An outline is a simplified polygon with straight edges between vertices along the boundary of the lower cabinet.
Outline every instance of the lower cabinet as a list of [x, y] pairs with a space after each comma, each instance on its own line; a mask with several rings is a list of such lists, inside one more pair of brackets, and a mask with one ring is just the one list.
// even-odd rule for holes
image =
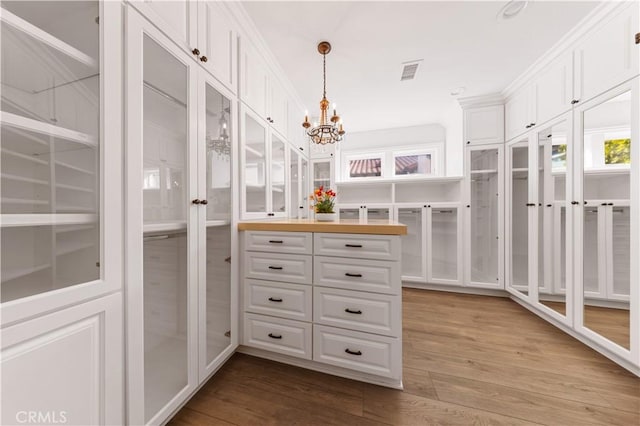
[[2, 407], [1, 424], [123, 424], [124, 416], [122, 392], [123, 380], [122, 293], [117, 293], [2, 329], [0, 335], [2, 346]]
[[[246, 346], [274, 353], [311, 361], [311, 365], [316, 362], [341, 368], [334, 369], [323, 367], [323, 371], [396, 387], [401, 386], [402, 356], [402, 337], [400, 262], [400, 236], [289, 232], [245, 231], [243, 235], [245, 268], [243, 284], [244, 316], [242, 343]], [[303, 264], [313, 265], [313, 274], [306, 274]], [[256, 259], [269, 259], [262, 268], [258, 268]], [[273, 241], [272, 246], [258, 245], [254, 241]], [[291, 254], [293, 244], [297, 249], [296, 254]], [[344, 373], [351, 369], [352, 374]]]

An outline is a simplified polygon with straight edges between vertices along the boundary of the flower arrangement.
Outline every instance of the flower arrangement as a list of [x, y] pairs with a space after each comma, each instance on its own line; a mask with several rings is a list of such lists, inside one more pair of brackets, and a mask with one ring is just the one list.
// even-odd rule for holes
[[314, 191], [314, 193], [310, 196], [310, 200], [313, 201], [312, 207], [316, 213], [334, 213], [335, 199], [337, 194], [330, 188], [326, 190], [321, 186]]

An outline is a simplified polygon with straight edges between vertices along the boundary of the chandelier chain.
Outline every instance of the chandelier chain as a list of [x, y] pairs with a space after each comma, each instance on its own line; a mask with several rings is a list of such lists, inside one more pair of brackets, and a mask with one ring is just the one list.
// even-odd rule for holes
[[326, 54], [323, 54], [323, 98], [326, 98]]

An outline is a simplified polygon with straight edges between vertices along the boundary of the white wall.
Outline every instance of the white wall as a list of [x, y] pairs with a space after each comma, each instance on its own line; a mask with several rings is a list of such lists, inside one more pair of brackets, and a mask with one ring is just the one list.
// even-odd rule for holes
[[340, 155], [367, 150], [374, 150], [378, 148], [388, 148], [392, 146], [404, 147], [413, 146], [419, 147], [426, 144], [445, 143], [445, 176], [461, 176], [463, 172], [463, 149], [462, 134], [463, 130], [462, 111], [456, 100], [452, 100], [451, 104], [443, 111], [444, 120], [443, 124], [435, 123], [415, 126], [348, 133], [344, 141], [340, 143]]

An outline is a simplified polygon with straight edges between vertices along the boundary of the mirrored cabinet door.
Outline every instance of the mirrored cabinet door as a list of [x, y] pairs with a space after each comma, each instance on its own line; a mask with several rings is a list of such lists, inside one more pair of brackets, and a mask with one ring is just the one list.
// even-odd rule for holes
[[509, 237], [508, 241], [507, 274], [507, 288], [525, 296], [529, 295], [529, 214], [530, 210], [529, 201], [529, 147], [528, 138], [507, 146], [507, 183], [509, 204], [507, 208], [508, 226], [507, 234]]
[[286, 146], [284, 141], [275, 134], [271, 134], [271, 147], [270, 158], [271, 162], [270, 185], [271, 212], [275, 216], [283, 216], [287, 214], [286, 197], [286, 181], [287, 177], [286, 162]]
[[570, 242], [571, 234], [568, 229], [567, 206], [571, 204], [566, 195], [571, 193], [571, 166], [572, 150], [569, 144], [572, 140], [572, 123], [569, 114], [550, 126], [537, 132], [538, 171], [537, 175], [538, 203], [537, 215], [538, 271], [538, 302], [566, 320], [567, 316], [567, 269], [568, 261], [567, 242]]
[[[46, 2], [2, 1], [0, 13], [1, 64], [0, 141], [1, 196], [0, 203], [1, 276], [0, 293], [2, 303], [9, 302], [90, 282], [100, 283], [102, 246], [101, 231], [100, 179], [101, 149], [100, 118], [103, 101], [101, 91], [101, 27], [98, 23], [102, 9], [98, 1], [60, 2]], [[67, 30], [71, 24], [76, 31]]]
[[637, 102], [637, 90], [633, 93], [632, 84], [627, 84], [582, 106], [579, 117], [581, 145], [579, 178], [583, 201], [581, 212], [582, 247], [578, 247], [581, 253], [579, 265], [582, 278], [582, 303], [580, 307], [583, 327], [625, 351], [631, 349], [630, 297], [632, 286], [639, 286], [637, 278], [632, 280], [632, 239], [639, 237], [632, 232], [632, 217], [637, 217], [638, 196], [632, 197], [632, 163], [637, 157], [637, 142], [634, 138], [634, 129], [638, 124], [638, 116], [631, 113], [634, 109], [633, 101]]

